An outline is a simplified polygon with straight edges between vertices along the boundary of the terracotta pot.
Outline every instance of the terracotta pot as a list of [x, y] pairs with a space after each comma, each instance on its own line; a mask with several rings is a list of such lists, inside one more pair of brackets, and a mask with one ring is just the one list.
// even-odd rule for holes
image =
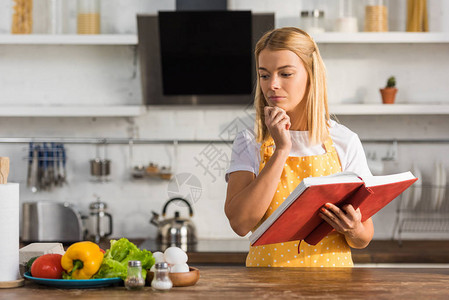
[[393, 104], [395, 101], [395, 97], [398, 90], [397, 88], [393, 88], [389, 87], [391, 88], [386, 88], [380, 89], [381, 94], [382, 96], [382, 100], [384, 104]]

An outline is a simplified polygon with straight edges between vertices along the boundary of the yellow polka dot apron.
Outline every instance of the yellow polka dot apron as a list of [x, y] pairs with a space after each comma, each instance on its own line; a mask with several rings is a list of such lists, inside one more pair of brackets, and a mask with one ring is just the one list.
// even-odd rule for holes
[[[246, 262], [246, 267], [352, 267], [353, 265], [350, 247], [347, 243], [343, 235], [335, 231], [333, 231], [315, 246], [311, 245], [304, 241], [295, 241], [250, 247]], [[314, 177], [330, 175], [336, 173], [341, 172], [341, 163], [330, 136], [324, 143], [325, 153], [321, 155], [298, 157], [289, 156], [286, 161], [276, 192], [265, 214], [253, 231], [275, 211], [301, 181], [307, 177]], [[261, 158], [259, 173], [274, 153], [274, 142], [271, 138], [261, 145], [260, 154]]]

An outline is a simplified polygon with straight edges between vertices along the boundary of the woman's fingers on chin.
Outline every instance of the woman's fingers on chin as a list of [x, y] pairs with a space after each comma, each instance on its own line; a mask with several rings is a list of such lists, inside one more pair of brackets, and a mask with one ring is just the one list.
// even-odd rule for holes
[[271, 116], [273, 111], [273, 107], [267, 106], [264, 107], [264, 112], [266, 116]]

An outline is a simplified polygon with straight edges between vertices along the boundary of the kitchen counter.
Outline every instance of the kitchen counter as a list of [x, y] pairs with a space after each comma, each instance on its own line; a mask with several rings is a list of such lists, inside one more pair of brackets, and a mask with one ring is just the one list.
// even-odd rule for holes
[[[395, 264], [399, 263], [416, 264], [449, 264], [449, 240], [444, 240], [434, 241], [430, 240], [416, 241], [406, 241], [400, 246], [397, 241], [389, 240], [374, 240], [364, 249], [352, 249], [353, 260], [355, 264]], [[188, 251], [189, 263], [195, 264], [226, 265], [245, 265], [246, 256], [248, 251], [249, 243], [246, 239], [199, 239], [197, 246]], [[130, 241], [136, 244], [142, 249], [146, 249], [153, 252], [161, 250], [159, 246], [153, 239], [130, 239]], [[100, 247], [107, 250], [110, 246], [109, 240], [100, 241]], [[26, 245], [22, 243], [20, 247]], [[70, 244], [64, 246], [67, 248]]]
[[75, 289], [69, 290], [46, 287], [29, 281], [21, 288], [0, 290], [0, 299], [64, 299], [68, 298], [89, 299], [127, 298], [142, 299], [157, 295], [161, 299], [187, 299], [246, 298], [280, 298], [349, 299], [449, 299], [449, 269], [442, 269], [422, 268], [418, 269], [358, 268], [347, 269], [295, 268], [247, 268], [239, 266], [200, 266], [200, 279], [196, 285], [188, 287], [177, 287], [165, 293], [157, 293], [146, 287], [140, 291], [128, 291], [122, 286], [110, 287], [98, 289]]
[[[444, 264], [449, 264], [449, 240], [443, 241], [406, 241], [400, 246], [397, 241], [387, 240], [374, 240], [364, 249], [352, 249], [353, 260], [355, 264], [402, 263], [410, 263], [431, 264], [435, 263]], [[244, 265], [249, 246], [249, 242], [243, 238], [239, 240], [199, 240], [197, 246], [188, 252], [189, 262], [199, 264], [225, 264]], [[160, 248], [154, 240], [133, 240], [140, 248], [152, 251], [160, 251]]]

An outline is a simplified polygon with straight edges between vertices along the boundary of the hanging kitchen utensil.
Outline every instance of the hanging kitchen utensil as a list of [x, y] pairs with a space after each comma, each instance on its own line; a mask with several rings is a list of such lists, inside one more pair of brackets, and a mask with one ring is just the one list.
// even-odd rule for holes
[[48, 181], [51, 189], [57, 186], [57, 182], [56, 181], [57, 177], [56, 170], [56, 164], [55, 147], [55, 143], [51, 141], [50, 146], [48, 152], [48, 157], [49, 161], [48, 168], [48, 176], [49, 174]]
[[32, 183], [33, 185], [32, 181], [33, 165], [34, 161], [33, 157], [34, 151], [34, 143], [30, 141], [29, 146], [28, 153], [28, 157], [27, 162], [28, 160], [27, 175], [27, 187], [31, 189]]
[[30, 143], [29, 146], [30, 147], [29, 151], [29, 155], [28, 159], [29, 163], [28, 170], [27, 187], [34, 193], [38, 191], [39, 189], [39, 145], [38, 145], [34, 143]]
[[106, 143], [103, 144], [104, 150], [104, 158], [101, 158], [99, 153], [99, 149], [100, 145], [97, 145], [96, 152], [96, 158], [90, 160], [90, 172], [93, 177], [93, 181], [96, 182], [105, 182], [109, 181], [110, 169], [111, 164], [111, 160], [107, 159], [107, 154]]
[[46, 190], [50, 190], [51, 186], [50, 173], [50, 167], [51, 161], [49, 148], [47, 144], [48, 143], [43, 143], [43, 164], [42, 189]]
[[58, 186], [62, 186], [64, 182], [63, 173], [62, 159], [63, 157], [62, 153], [61, 144], [56, 144], [55, 146], [55, 150], [54, 154], [55, 158], [55, 184]]
[[67, 158], [66, 154], [66, 150], [63, 144], [60, 144], [60, 147], [62, 155], [62, 172], [59, 174], [62, 175], [61, 182], [62, 180], [62, 184], [66, 184], [67, 182], [67, 175], [66, 162]]
[[181, 201], [185, 203], [189, 210], [189, 218], [181, 218], [179, 211], [175, 211], [173, 218], [159, 220], [159, 214], [152, 212], [153, 216], [150, 221], [150, 223], [158, 227], [157, 241], [160, 246], [160, 250], [163, 251], [167, 248], [173, 246], [179, 247], [186, 251], [191, 251], [196, 247], [197, 241], [196, 228], [190, 217], [193, 217], [193, 211], [192, 207], [188, 201], [182, 198], [172, 198], [165, 203], [162, 212], [162, 216], [165, 217], [168, 205], [176, 201]]
[[40, 190], [50, 190], [57, 186], [61, 186], [67, 183], [67, 177], [65, 165], [66, 165], [66, 155], [64, 147], [62, 143], [40, 143], [30, 142], [29, 145], [27, 160], [28, 164], [27, 171], [27, 186], [32, 192], [36, 192]]

